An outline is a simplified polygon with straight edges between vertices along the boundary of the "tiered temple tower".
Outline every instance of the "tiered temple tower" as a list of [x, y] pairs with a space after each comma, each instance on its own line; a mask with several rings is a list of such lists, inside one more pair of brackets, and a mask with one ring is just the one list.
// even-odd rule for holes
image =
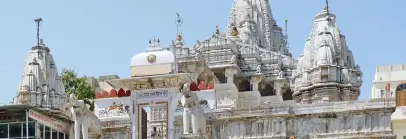
[[[22, 72], [22, 77], [21, 82], [19, 86], [17, 96], [13, 100], [13, 104], [27, 104], [40, 107], [54, 109], [62, 109], [66, 102], [66, 98], [65, 89], [59, 76], [58, 72], [57, 67], [48, 47], [44, 43], [42, 39], [38, 39], [38, 41], [36, 45], [32, 47], [25, 59]], [[39, 24], [41, 20], [40, 18], [35, 20]], [[39, 35], [39, 31], [37, 34]]]
[[294, 99], [299, 103], [320, 103], [340, 101], [357, 100], [360, 93], [360, 87], [362, 83], [361, 77], [362, 73], [359, 66], [355, 64], [352, 52], [348, 47], [346, 43], [345, 37], [340, 31], [336, 23], [336, 16], [328, 10], [327, 4], [321, 12], [322, 13], [317, 14], [314, 20], [313, 28], [306, 41], [304, 49], [300, 57], [297, 65], [297, 69], [293, 72], [292, 86], [294, 86]]
[[[251, 1], [241, 0], [235, 0], [230, 12], [227, 28], [225, 32], [220, 32], [219, 27], [216, 27], [215, 33], [209, 38], [196, 43], [192, 49], [185, 48], [179, 49], [184, 43], [174, 43], [171, 47], [176, 56], [178, 61], [189, 60], [193, 57], [203, 58], [220, 83], [226, 83], [235, 84], [236, 88], [241, 92], [254, 91], [251, 95], [252, 99], [262, 96], [267, 96], [267, 101], [274, 101], [291, 100], [292, 93], [288, 88], [292, 70], [295, 68], [295, 61], [288, 49], [287, 36], [282, 34], [282, 28], [277, 25], [272, 15], [268, 0], [255, 0]], [[198, 84], [204, 84], [208, 83], [210, 79], [198, 78]], [[280, 89], [284, 87], [288, 89]]]

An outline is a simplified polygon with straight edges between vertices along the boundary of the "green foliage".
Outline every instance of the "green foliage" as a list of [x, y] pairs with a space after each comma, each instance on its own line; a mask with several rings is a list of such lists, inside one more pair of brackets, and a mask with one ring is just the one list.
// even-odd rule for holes
[[70, 69], [63, 69], [61, 75], [61, 79], [63, 83], [65, 89], [68, 96], [72, 93], [73, 93], [73, 87], [75, 90], [75, 96], [80, 100], [84, 100], [85, 103], [90, 105], [90, 109], [92, 112], [94, 108], [94, 104], [93, 100], [95, 99], [94, 88], [87, 82], [87, 78], [85, 77], [77, 77], [77, 75], [74, 70]]

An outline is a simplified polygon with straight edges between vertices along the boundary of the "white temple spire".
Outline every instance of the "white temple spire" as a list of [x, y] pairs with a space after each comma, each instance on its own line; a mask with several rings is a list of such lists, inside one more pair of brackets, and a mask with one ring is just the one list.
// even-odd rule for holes
[[[353, 60], [353, 56], [346, 44], [344, 36], [340, 32], [339, 28], [336, 24], [335, 15], [330, 12], [328, 8], [328, 0], [321, 13], [317, 14], [314, 21], [313, 27], [308, 39], [306, 41], [305, 47], [299, 60], [297, 69], [294, 72], [293, 78], [296, 87], [293, 94], [298, 102], [303, 103], [322, 103], [334, 101], [341, 101], [356, 100], [359, 95], [359, 88], [362, 83], [361, 79], [362, 73], [359, 68], [355, 68], [355, 64]], [[324, 84], [329, 84], [328, 89], [325, 89], [321, 92], [319, 90], [325, 87]], [[318, 75], [308, 79], [307, 75]], [[319, 94], [309, 94], [309, 92], [320, 92]]]
[[[58, 102], [65, 102], [65, 91], [63, 87], [61, 87], [62, 81], [57, 79], [58, 73], [56, 65], [48, 47], [44, 44], [42, 39], [40, 39], [39, 32], [39, 26], [42, 21], [41, 17], [34, 20], [37, 26], [37, 40], [36, 44], [30, 50], [26, 57], [23, 68], [21, 82], [19, 86], [18, 94], [14, 101], [16, 105], [17, 104], [30, 102], [28, 104], [41, 107], [59, 109]], [[21, 97], [29, 95], [30, 99], [20, 100], [23, 98], [28, 98], [26, 97]], [[49, 106], [50, 102], [55, 105], [52, 107]], [[27, 93], [26, 88], [30, 88], [28, 94]], [[54, 95], [49, 96], [53, 93]]]

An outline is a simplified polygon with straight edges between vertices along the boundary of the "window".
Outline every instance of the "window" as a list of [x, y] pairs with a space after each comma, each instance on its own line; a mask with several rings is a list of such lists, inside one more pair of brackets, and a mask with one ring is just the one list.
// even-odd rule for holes
[[0, 138], [8, 138], [8, 124], [0, 124]]
[[52, 135], [51, 129], [47, 126], [45, 126], [45, 139], [51, 139], [51, 133]]
[[59, 136], [57, 135], [59, 135], [57, 130], [52, 129], [52, 139], [59, 139]]
[[10, 125], [9, 123], [10, 138], [21, 137], [22, 137], [22, 128], [21, 123], [11, 123]]
[[406, 106], [406, 84], [400, 84], [396, 89], [396, 106]]
[[[28, 125], [28, 131], [29, 137], [34, 137], [35, 135], [35, 123], [33, 122], [29, 122]], [[22, 128], [23, 132], [23, 137], [26, 137], [27, 132], [26, 131], [26, 123], [22, 123], [23, 129]]]

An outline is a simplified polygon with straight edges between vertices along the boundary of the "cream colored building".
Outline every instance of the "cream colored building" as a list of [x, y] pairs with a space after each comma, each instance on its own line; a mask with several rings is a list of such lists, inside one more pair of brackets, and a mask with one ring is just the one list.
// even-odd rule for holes
[[[406, 105], [405, 101], [406, 77], [406, 64], [400, 64], [396, 65], [392, 65], [380, 66], [377, 67], [370, 95], [370, 99], [389, 99], [392, 97], [396, 97], [396, 102], [397, 106], [396, 111], [392, 114], [391, 118], [392, 122], [392, 126], [394, 134], [397, 134], [397, 139], [402, 139], [406, 137], [406, 122]], [[389, 90], [385, 89], [388, 85]]]

